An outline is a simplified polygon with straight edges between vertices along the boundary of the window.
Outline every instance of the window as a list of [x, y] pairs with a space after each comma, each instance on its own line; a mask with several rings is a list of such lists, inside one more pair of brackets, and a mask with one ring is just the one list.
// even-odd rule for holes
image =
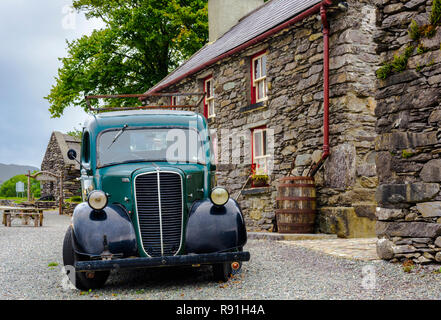
[[251, 86], [252, 84], [251, 93], [251, 103], [255, 103], [267, 100], [267, 94], [268, 92], [266, 79], [267, 71], [267, 54], [265, 51], [264, 53], [260, 53], [254, 56], [251, 60]]
[[259, 175], [268, 175], [268, 160], [270, 156], [267, 150], [267, 131], [266, 127], [262, 127], [258, 128], [252, 129], [252, 159], [253, 173]]
[[[180, 97], [178, 96], [171, 96], [171, 105], [174, 106], [180, 105]], [[175, 110], [178, 108], [171, 108], [171, 110]]]
[[212, 75], [204, 80], [204, 91], [206, 94], [204, 101], [204, 116], [207, 118], [211, 118], [215, 116], [214, 103], [214, 93], [213, 80]]
[[85, 163], [89, 163], [90, 159], [90, 140], [89, 133], [86, 131], [83, 132], [82, 143], [82, 158]]
[[199, 133], [196, 129], [184, 128], [171, 128], [131, 128], [124, 131], [116, 130], [103, 131], [99, 136], [97, 146], [97, 167], [112, 165], [120, 163], [153, 162], [173, 162], [197, 163], [206, 164], [202, 140]]

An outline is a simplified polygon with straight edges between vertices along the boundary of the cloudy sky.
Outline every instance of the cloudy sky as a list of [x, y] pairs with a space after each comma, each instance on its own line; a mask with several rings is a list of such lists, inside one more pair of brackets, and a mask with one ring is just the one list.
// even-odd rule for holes
[[51, 119], [48, 109], [50, 104], [43, 98], [49, 93], [58, 69], [61, 65], [57, 58], [66, 56], [66, 39], [72, 40], [91, 33], [93, 29], [102, 27], [101, 21], [87, 21], [83, 15], [69, 12], [70, 0], [0, 0], [0, 153], [0, 163], [40, 166], [51, 134], [54, 130], [66, 132], [75, 128], [80, 129], [86, 115], [80, 108], [69, 108], [61, 118]]

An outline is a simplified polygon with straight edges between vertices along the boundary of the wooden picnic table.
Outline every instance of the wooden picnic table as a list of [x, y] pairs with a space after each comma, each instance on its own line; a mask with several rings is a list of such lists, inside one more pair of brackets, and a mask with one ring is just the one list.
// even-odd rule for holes
[[34, 219], [34, 227], [43, 226], [43, 209], [34, 207], [20, 207], [4, 206], [0, 206], [0, 211], [3, 211], [3, 224], [7, 227], [11, 227], [11, 222], [13, 218], [24, 218], [24, 224], [28, 224], [28, 219], [30, 218]]

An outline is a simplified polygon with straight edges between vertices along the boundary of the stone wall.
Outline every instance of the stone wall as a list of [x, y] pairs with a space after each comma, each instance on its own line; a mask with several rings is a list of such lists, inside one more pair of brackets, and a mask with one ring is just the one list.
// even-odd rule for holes
[[441, 175], [441, 142], [440, 138], [441, 110], [440, 100], [441, 88], [441, 30], [439, 26], [433, 29], [431, 37], [424, 35], [414, 40], [409, 36], [408, 31], [412, 19], [428, 30], [429, 18], [432, 6], [431, 1], [413, 0], [405, 2], [383, 0], [379, 7], [381, 29], [376, 38], [379, 53], [385, 64], [393, 60], [394, 56], [403, 57], [407, 47], [410, 53], [406, 67], [400, 72], [392, 72], [384, 79], [378, 81], [377, 104], [376, 113], [377, 117], [376, 128], [379, 135], [376, 145], [377, 155], [376, 162], [379, 181], [379, 186], [376, 196], [379, 206], [376, 213], [378, 219], [376, 231], [379, 238], [377, 250], [381, 258], [395, 261], [409, 259], [419, 263], [441, 262], [441, 195], [440, 191]]
[[[317, 14], [243, 51], [220, 61], [164, 90], [170, 92], [190, 92], [203, 90], [203, 79], [211, 74], [214, 80], [216, 117], [210, 121], [210, 128], [218, 130], [219, 159], [232, 159], [232, 149], [221, 142], [243, 136], [240, 154], [241, 163], [218, 164], [217, 184], [226, 186], [232, 195], [237, 195], [250, 174], [250, 129], [264, 125], [273, 130], [274, 151], [273, 168], [269, 187], [257, 190], [246, 186], [239, 199], [245, 213], [247, 225], [250, 230], [269, 230], [273, 229], [277, 180], [289, 174], [294, 163], [293, 175], [306, 175], [313, 164], [320, 158], [323, 139], [323, 46], [322, 26]], [[376, 178], [374, 140], [376, 136], [374, 110], [375, 69], [378, 63], [373, 36], [376, 31], [376, 11], [373, 5], [365, 1], [349, 1], [349, 10], [345, 12], [335, 10], [328, 15], [331, 27], [330, 48], [330, 104], [330, 133], [331, 155], [326, 164], [316, 175], [320, 213], [317, 222], [317, 232], [338, 233], [342, 236], [364, 236], [374, 234]], [[268, 49], [267, 74], [269, 100], [262, 105], [250, 105], [250, 56]]]
[[[41, 166], [41, 171], [49, 171], [58, 175], [62, 172], [63, 174], [63, 195], [65, 199], [75, 196], [81, 195], [81, 182], [75, 179], [81, 176], [79, 171], [73, 164], [65, 164], [65, 161], [55, 134], [52, 134]], [[41, 195], [44, 196], [53, 195], [58, 201], [59, 193], [59, 181], [53, 182], [41, 182]]]

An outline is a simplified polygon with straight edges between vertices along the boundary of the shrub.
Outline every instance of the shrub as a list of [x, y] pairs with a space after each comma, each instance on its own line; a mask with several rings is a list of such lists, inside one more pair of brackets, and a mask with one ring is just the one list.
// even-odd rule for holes
[[394, 59], [392, 62], [392, 68], [394, 72], [399, 72], [404, 71], [407, 67], [408, 60], [412, 54], [415, 47], [411, 46], [407, 46], [403, 54], [399, 55], [395, 55]]
[[385, 79], [390, 75], [392, 71], [392, 67], [390, 63], [384, 63], [382, 67], [379, 68], [376, 72], [377, 78], [385, 80], [383, 79]]
[[436, 33], [436, 29], [433, 25], [429, 24], [422, 26], [420, 30], [423, 36], [428, 38], [432, 38]]
[[429, 49], [424, 47], [423, 44], [420, 43], [417, 48], [417, 52], [418, 54], [422, 54], [428, 51], [429, 51]]
[[414, 20], [412, 20], [410, 26], [410, 28], [408, 32], [409, 36], [412, 40], [418, 40], [421, 36], [421, 32], [420, 27], [416, 21]]
[[402, 157], [406, 159], [411, 157], [415, 154], [413, 152], [406, 150], [402, 150]]
[[433, 0], [432, 10], [430, 14], [429, 20], [431, 25], [434, 26], [435, 26], [441, 23], [441, 0]]
[[408, 60], [412, 54], [415, 47], [413, 46], [408, 46], [401, 55], [395, 55], [393, 60], [389, 63], [384, 63], [382, 67], [379, 68], [376, 72], [377, 78], [381, 79], [385, 79], [392, 73], [398, 73], [403, 71], [407, 68]]

